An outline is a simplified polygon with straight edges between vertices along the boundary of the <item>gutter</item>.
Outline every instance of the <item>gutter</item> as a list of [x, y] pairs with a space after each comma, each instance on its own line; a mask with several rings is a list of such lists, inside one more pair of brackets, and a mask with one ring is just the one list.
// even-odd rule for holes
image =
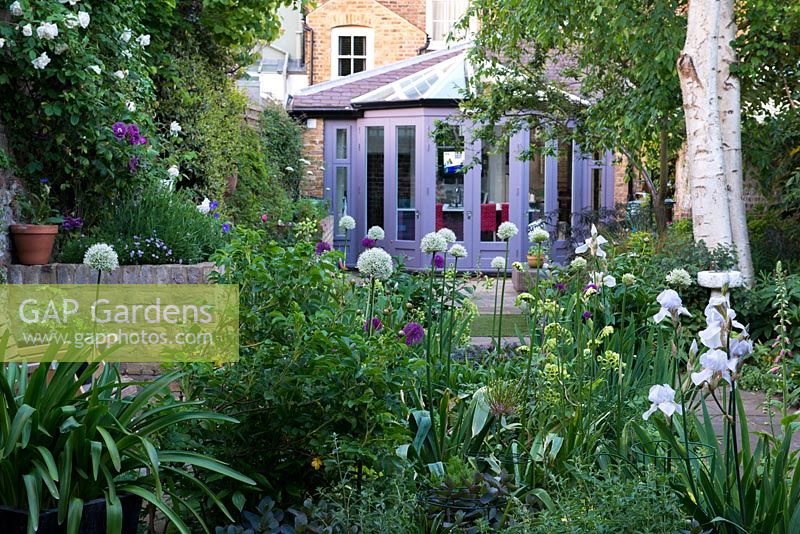
[[[309, 86], [314, 85], [314, 59], [313, 55], [314, 39], [314, 30], [306, 22], [306, 15], [304, 12], [302, 19], [303, 35], [302, 58], [303, 64], [306, 64], [308, 57], [309, 71]], [[306, 45], [305, 32], [310, 32], [310, 53], [307, 54]]]
[[431, 41], [431, 37], [430, 35], [426, 33], [426, 41], [424, 46], [420, 47], [417, 51], [417, 55], [421, 55], [427, 51], [430, 45]]

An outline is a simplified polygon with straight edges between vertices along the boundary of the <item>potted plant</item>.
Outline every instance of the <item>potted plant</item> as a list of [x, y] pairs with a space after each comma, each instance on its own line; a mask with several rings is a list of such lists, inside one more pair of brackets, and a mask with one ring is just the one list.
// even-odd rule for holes
[[58, 214], [50, 205], [50, 186], [48, 178], [40, 178], [39, 183], [39, 191], [31, 191], [17, 199], [23, 219], [30, 222], [26, 224], [11, 224], [9, 230], [13, 240], [18, 262], [24, 265], [39, 265], [49, 263], [59, 226], [62, 220]]
[[[211, 457], [194, 452], [158, 449], [158, 436], [166, 429], [180, 421], [236, 421], [229, 417], [196, 409], [196, 403], [181, 403], [172, 397], [168, 384], [179, 378], [179, 373], [166, 374], [148, 383], [122, 382], [115, 366], [107, 365], [100, 370], [100, 363], [71, 363], [91, 358], [89, 354], [67, 348], [66, 360], [52, 366], [42, 363], [32, 373], [27, 365], [10, 363], [0, 366], [0, 419], [6, 422], [0, 426], [0, 522], [3, 533], [133, 534], [137, 531], [142, 500], [152, 503], [182, 534], [193, 532], [181, 519], [173, 507], [179, 504], [188, 507], [196, 517], [200, 517], [192, 506], [171, 493], [172, 481], [182, 480], [208, 495], [209, 490], [196, 475], [203, 470], [253, 485], [254, 481]], [[123, 395], [123, 389], [132, 385], [142, 388], [136, 395]], [[209, 495], [228, 518], [232, 517], [216, 495]], [[60, 346], [50, 346], [43, 359], [52, 359]], [[204, 531], [210, 530], [199, 519]], [[4, 342], [0, 353], [6, 352]]]
[[541, 250], [541, 246], [531, 246], [528, 251], [527, 258], [528, 266], [531, 268], [539, 268], [544, 265], [546, 256]]
[[537, 221], [529, 226], [529, 231], [528, 236], [531, 243], [527, 257], [529, 268], [540, 268], [544, 265], [547, 251], [549, 247], [549, 233], [543, 227], [541, 221]]

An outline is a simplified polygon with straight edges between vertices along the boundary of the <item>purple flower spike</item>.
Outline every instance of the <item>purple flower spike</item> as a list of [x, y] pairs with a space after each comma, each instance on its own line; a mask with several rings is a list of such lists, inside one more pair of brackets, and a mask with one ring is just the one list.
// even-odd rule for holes
[[315, 251], [318, 256], [319, 256], [328, 251], [332, 250], [332, 247], [330, 243], [323, 241], [321, 241], [316, 244]]
[[[374, 332], [380, 331], [383, 327], [381, 320], [377, 317], [373, 317], [371, 320], [372, 330]], [[370, 322], [368, 319], [364, 324], [364, 330], [369, 333]]]
[[229, 233], [231, 229], [231, 224], [229, 223], [223, 223], [221, 228], [223, 233]]
[[112, 125], [112, 130], [114, 137], [118, 140], [122, 140], [126, 136], [127, 130], [127, 125], [123, 122], [117, 122]]
[[421, 324], [414, 322], [409, 322], [403, 329], [401, 332], [405, 337], [405, 343], [409, 346], [415, 345], [421, 343], [424, 337], [424, 329]]
[[591, 312], [587, 311], [584, 311], [582, 315], [582, 316], [584, 320], [588, 320], [592, 316]]
[[434, 264], [437, 269], [442, 269], [444, 266], [445, 261], [443, 256], [439, 254], [435, 254], [434, 257]]
[[368, 237], [364, 237], [361, 242], [362, 247], [367, 248], [367, 249], [375, 247], [376, 243], [376, 241]]
[[45, 177], [43, 177], [39, 179], [40, 184], [47, 184], [49, 183], [49, 179]]
[[131, 173], [135, 173], [137, 170], [139, 162], [139, 158], [137, 156], [133, 156], [129, 161], [129, 162], [128, 166]]

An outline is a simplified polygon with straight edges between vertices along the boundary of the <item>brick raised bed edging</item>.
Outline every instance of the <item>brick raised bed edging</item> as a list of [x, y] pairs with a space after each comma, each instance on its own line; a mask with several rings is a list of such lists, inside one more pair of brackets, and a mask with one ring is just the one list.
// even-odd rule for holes
[[[215, 265], [210, 262], [188, 265], [177, 264], [159, 265], [125, 265], [110, 273], [104, 272], [101, 277], [101, 283], [108, 284], [204, 284], [208, 282], [208, 276], [214, 269]], [[13, 264], [8, 266], [8, 284], [93, 284], [97, 282], [97, 271], [83, 264], [68, 264], [56, 263], [54, 264], [28, 266]]]

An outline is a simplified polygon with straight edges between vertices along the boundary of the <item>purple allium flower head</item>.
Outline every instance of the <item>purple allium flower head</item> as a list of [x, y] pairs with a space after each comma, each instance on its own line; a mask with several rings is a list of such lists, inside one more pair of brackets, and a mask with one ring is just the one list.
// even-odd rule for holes
[[[379, 317], [376, 316], [371, 318], [372, 332], [376, 332], [380, 331], [383, 327], [382, 323]], [[364, 331], [369, 332], [370, 324], [370, 320], [366, 320], [364, 324]]]
[[441, 269], [444, 267], [445, 261], [443, 255], [438, 254], [434, 254], [434, 264], [436, 268]]
[[316, 244], [315, 251], [317, 255], [321, 255], [325, 252], [331, 250], [332, 248], [331, 244], [325, 241], [320, 241]]
[[209, 211], [212, 211], [219, 207], [219, 202], [217, 201], [211, 201], [209, 204]]
[[117, 140], [121, 140], [126, 137], [127, 129], [127, 125], [123, 122], [120, 121], [113, 124], [112, 127], [112, 131], [114, 136]]
[[221, 227], [223, 233], [229, 233], [231, 229], [231, 224], [229, 223], [223, 223]]
[[376, 243], [376, 241], [370, 238], [365, 236], [362, 240], [361, 243], [362, 247], [367, 248], [367, 249], [375, 247]]
[[130, 158], [128, 165], [129, 169], [131, 173], [135, 173], [137, 170], [139, 162], [139, 158], [136, 156], [134, 156]]
[[213, 216], [215, 219], [219, 219], [220, 218], [220, 214], [219, 212], [215, 212], [213, 215]]
[[557, 291], [562, 292], [564, 292], [566, 289], [566, 285], [563, 283], [559, 283], [556, 283], [555, 287]]
[[587, 311], [584, 311], [582, 315], [582, 316], [584, 320], [588, 320], [592, 316], [591, 312]]
[[421, 343], [423, 339], [424, 335], [424, 329], [422, 325], [418, 323], [414, 322], [409, 322], [401, 331], [405, 337], [405, 343], [409, 346], [415, 345]]
[[49, 179], [45, 177], [43, 177], [39, 179], [40, 184], [47, 184], [49, 183]]

